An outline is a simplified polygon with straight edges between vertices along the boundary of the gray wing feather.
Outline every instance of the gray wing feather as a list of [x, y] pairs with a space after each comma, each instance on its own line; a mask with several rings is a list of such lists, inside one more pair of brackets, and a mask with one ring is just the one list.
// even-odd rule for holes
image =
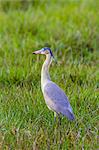
[[64, 115], [68, 117], [68, 119], [73, 120], [74, 118], [73, 112], [67, 97], [62, 89], [60, 89], [60, 87], [55, 84], [55, 83], [51, 81], [47, 83], [44, 88], [44, 92], [43, 92], [46, 103], [50, 108], [58, 113], [62, 113]]

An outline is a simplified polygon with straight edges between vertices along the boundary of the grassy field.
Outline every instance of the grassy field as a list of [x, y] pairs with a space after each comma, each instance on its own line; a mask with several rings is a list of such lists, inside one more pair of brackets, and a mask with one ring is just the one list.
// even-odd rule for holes
[[[55, 0], [49, 1], [45, 0], [37, 1], [6, 1], [0, 0], [0, 150], [59, 150], [98, 150], [98, 145], [97, 141], [98, 135], [98, 111], [99, 89], [99, 67], [98, 63], [99, 55], [99, 1], [89, 0]], [[70, 100], [76, 119], [73, 123], [69, 121], [63, 116], [60, 128], [58, 128], [58, 120], [56, 121], [56, 125], [53, 126], [53, 121], [54, 117], [52, 112], [47, 109], [40, 87], [40, 73], [43, 62], [45, 58], [42, 55], [41, 57], [32, 55], [33, 51], [41, 48], [45, 46], [50, 46], [56, 59], [58, 60], [58, 64], [52, 63], [50, 70], [50, 74], [53, 81], [59, 85], [66, 93]], [[62, 142], [60, 144], [60, 137]], [[60, 130], [61, 131], [61, 138], [60, 136]]]

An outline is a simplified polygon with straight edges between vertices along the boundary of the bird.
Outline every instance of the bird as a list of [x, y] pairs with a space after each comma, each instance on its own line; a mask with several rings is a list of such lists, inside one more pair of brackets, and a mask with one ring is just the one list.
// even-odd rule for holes
[[49, 47], [45, 47], [41, 49], [33, 52], [33, 54], [41, 54], [46, 56], [46, 58], [42, 66], [41, 73], [41, 88], [45, 101], [46, 104], [49, 109], [53, 111], [55, 115], [54, 116], [54, 117], [56, 121], [56, 116], [61, 114], [66, 117], [71, 121], [75, 120], [75, 116], [74, 115], [73, 110], [68, 99], [68, 98], [65, 93], [57, 84], [52, 81], [51, 80], [49, 72], [49, 68], [51, 64], [54, 57], [54, 56], [51, 49]]

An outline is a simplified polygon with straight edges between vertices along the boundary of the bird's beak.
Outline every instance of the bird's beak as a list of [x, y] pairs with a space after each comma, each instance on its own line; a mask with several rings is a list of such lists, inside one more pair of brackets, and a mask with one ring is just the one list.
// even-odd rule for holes
[[39, 50], [32, 52], [32, 54], [41, 54], [42, 52], [42, 50]]

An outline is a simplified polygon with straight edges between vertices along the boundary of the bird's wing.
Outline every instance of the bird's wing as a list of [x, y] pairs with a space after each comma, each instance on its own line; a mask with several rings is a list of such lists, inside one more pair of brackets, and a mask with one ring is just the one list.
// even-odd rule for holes
[[44, 88], [44, 94], [43, 92], [45, 100], [47, 104], [50, 108], [58, 113], [61, 113], [66, 116], [71, 120], [75, 119], [74, 118], [73, 112], [67, 97], [62, 89], [60, 89], [60, 87], [55, 84], [55, 83], [51, 81], [47, 83]]

